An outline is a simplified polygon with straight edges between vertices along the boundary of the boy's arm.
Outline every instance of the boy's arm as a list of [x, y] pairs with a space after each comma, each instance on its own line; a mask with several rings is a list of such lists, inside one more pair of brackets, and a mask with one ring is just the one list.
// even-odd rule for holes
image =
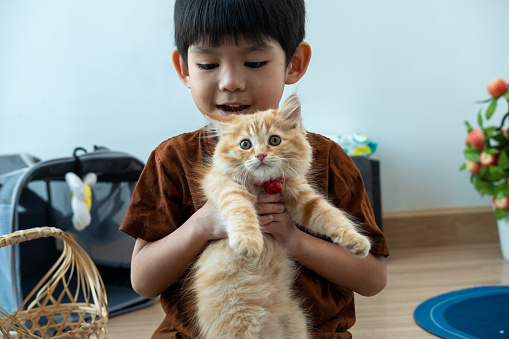
[[152, 242], [137, 238], [133, 252], [131, 263], [131, 280], [133, 288], [140, 295], [147, 298], [153, 298], [158, 296], [174, 283], [180, 279], [206, 245], [209, 240], [224, 238], [226, 234], [223, 227], [215, 221], [213, 208], [211, 203], [207, 202], [204, 206], [191, 216], [184, 224], [162, 239]]
[[284, 211], [284, 206], [279, 202], [280, 197], [263, 194], [258, 197], [258, 210], [261, 216], [260, 223], [264, 232], [269, 233], [287, 249], [289, 254], [298, 262], [334, 284], [340, 286], [345, 287], [365, 296], [372, 296], [383, 290], [387, 281], [387, 275], [386, 264], [384, 256], [375, 256], [371, 254], [361, 259], [348, 252], [338, 245], [312, 236], [298, 229], [292, 221], [289, 214]]
[[364, 258], [359, 258], [353, 255], [338, 245], [312, 236], [296, 228], [295, 237], [297, 239], [289, 249], [291, 255], [295, 260], [336, 285], [345, 287], [354, 291], [364, 296], [372, 296], [377, 294], [385, 288], [387, 281], [387, 273], [385, 256], [375, 256], [371, 254]]

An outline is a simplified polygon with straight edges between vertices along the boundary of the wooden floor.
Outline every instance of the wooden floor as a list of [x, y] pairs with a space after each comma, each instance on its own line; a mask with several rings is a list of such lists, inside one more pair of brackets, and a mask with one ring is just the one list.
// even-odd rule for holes
[[[375, 297], [366, 298], [356, 295], [357, 322], [351, 331], [355, 339], [369, 339], [373, 338], [390, 339], [400, 339], [438, 338], [420, 328], [413, 320], [413, 311], [422, 302], [439, 294], [470, 287], [494, 285], [509, 285], [509, 262], [503, 260], [498, 243], [490, 244], [393, 249], [388, 260], [388, 284], [385, 290]], [[163, 316], [161, 306], [157, 303], [151, 307], [109, 319], [108, 333], [110, 339], [148, 338], [159, 324]]]

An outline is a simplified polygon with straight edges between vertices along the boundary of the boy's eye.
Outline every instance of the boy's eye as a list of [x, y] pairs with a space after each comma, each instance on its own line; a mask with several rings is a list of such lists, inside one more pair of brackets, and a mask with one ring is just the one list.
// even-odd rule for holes
[[261, 62], [246, 62], [243, 64], [247, 67], [252, 68], [258, 68], [262, 67], [267, 64], [267, 61], [263, 61]]
[[219, 66], [219, 64], [199, 64], [197, 65], [199, 69], [204, 70], [211, 70]]
[[246, 150], [251, 148], [251, 142], [249, 140], [245, 139], [246, 140], [242, 140], [239, 145], [241, 149]]
[[279, 136], [275, 135], [274, 135], [269, 138], [269, 144], [273, 146], [278, 146], [281, 142], [281, 138]]

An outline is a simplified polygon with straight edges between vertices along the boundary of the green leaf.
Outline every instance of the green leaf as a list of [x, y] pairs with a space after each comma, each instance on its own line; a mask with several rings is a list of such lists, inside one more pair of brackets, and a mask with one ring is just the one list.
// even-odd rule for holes
[[465, 163], [461, 165], [459, 169], [459, 171], [463, 171], [466, 170], [466, 163]]
[[467, 133], [470, 133], [473, 129], [473, 128], [469, 122], [467, 121], [465, 121], [465, 124], [467, 128]]
[[508, 155], [506, 151], [502, 151], [498, 160], [498, 166], [505, 170], [508, 170], [509, 168], [509, 159]]
[[493, 195], [494, 189], [494, 185], [489, 182], [479, 180], [479, 181], [476, 182], [474, 186], [476, 190], [480, 192], [482, 194], [489, 195]]
[[489, 176], [488, 169], [486, 167], [482, 166], [480, 168], [479, 174], [479, 178], [483, 178], [483, 179], [487, 178], [488, 174]]
[[507, 175], [506, 173], [501, 167], [497, 166], [489, 166], [488, 171], [489, 175], [489, 179], [492, 181], [498, 181], [503, 179], [507, 177]]
[[487, 103], [493, 101], [493, 98], [490, 98], [488, 99], [476, 101], [474, 102], [480, 104]]
[[497, 130], [499, 128], [496, 126], [492, 126], [484, 128], [484, 132], [485, 136], [487, 139], [491, 139]]
[[509, 187], [506, 182], [503, 183], [495, 187], [494, 192], [494, 198], [497, 199], [501, 199], [507, 196], [509, 196]]
[[493, 187], [489, 183], [481, 181], [478, 181], [475, 186], [476, 189], [483, 195], [490, 195], [490, 197], [493, 193]]
[[509, 100], [509, 91], [507, 91], [501, 96], [503, 97], [508, 100]]
[[479, 109], [477, 120], [478, 120], [478, 124], [482, 130], [483, 126], [482, 111], [482, 109]]
[[497, 107], [497, 100], [493, 100], [488, 107], [486, 111], [486, 119], [489, 120], [495, 112], [495, 111]]
[[500, 220], [506, 218], [509, 214], [509, 210], [501, 210], [497, 208], [495, 210], [495, 215], [497, 220]]
[[485, 151], [486, 153], [491, 154], [498, 154], [501, 152], [498, 149], [494, 148], [486, 148]]
[[466, 160], [477, 162], [479, 162], [479, 156], [481, 152], [482, 151], [471, 146], [468, 146], [464, 151], [464, 155]]
[[502, 131], [495, 131], [491, 138], [496, 141], [496, 142], [500, 144], [501, 143], [508, 139], [500, 132]]
[[475, 184], [479, 179], [479, 175], [475, 175], [473, 173], [470, 177], [470, 181], [472, 185], [473, 184], [475, 188]]

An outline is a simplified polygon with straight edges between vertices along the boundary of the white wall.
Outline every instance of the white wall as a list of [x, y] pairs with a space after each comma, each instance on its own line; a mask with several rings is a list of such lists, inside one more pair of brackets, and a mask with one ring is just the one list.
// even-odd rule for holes
[[[313, 56], [308, 73], [300, 83], [287, 89], [286, 94], [297, 90], [303, 102], [304, 122], [309, 130], [326, 134], [362, 132], [380, 144], [375, 156], [382, 162], [383, 207], [385, 211], [483, 205], [489, 204], [489, 199], [480, 199], [469, 183], [467, 174], [457, 172], [463, 160], [464, 120], [474, 121], [478, 110], [475, 100], [487, 98], [486, 83], [496, 76], [509, 80], [508, 12], [509, 2], [505, 0], [356, 0], [308, 0], [307, 40], [312, 44]], [[154, 147], [171, 136], [201, 127], [205, 121], [195, 109], [189, 92], [177, 79], [171, 63], [171, 53], [174, 48], [172, 22], [173, 1], [95, 0], [0, 1], [0, 154], [27, 152], [44, 159], [69, 156], [76, 145], [91, 149], [94, 144], [132, 153], [144, 161]], [[507, 108], [504, 103], [493, 119], [497, 123]]]

